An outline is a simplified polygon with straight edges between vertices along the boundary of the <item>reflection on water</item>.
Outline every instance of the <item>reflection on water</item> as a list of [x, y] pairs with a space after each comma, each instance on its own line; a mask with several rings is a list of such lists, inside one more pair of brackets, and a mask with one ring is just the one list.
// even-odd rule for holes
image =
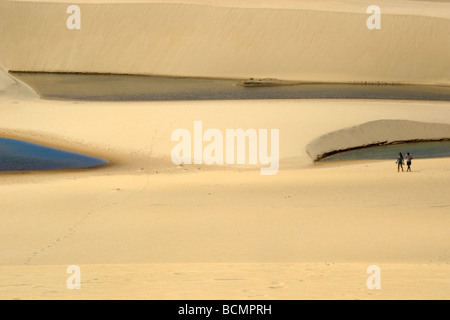
[[162, 100], [215, 100], [238, 99], [265, 99], [324, 98], [399, 99], [426, 100], [450, 100], [450, 87], [440, 86], [394, 85], [340, 84], [307, 84], [246, 87], [239, 85], [237, 80], [182, 78], [131, 75], [97, 74], [32, 73], [22, 72], [10, 72], [15, 76], [32, 87], [42, 98], [53, 99], [108, 101], [139, 101]]
[[105, 160], [93, 157], [71, 152], [40, 145], [19, 140], [0, 138], [0, 171], [12, 171], [35, 170], [70, 169], [87, 168], [102, 165], [108, 163]]
[[321, 161], [331, 161], [354, 160], [368, 160], [372, 159], [376, 160], [389, 159], [396, 160], [399, 152], [402, 152], [405, 156], [407, 152], [411, 153], [414, 159], [427, 158], [431, 158], [450, 157], [450, 141], [437, 141], [433, 142], [425, 142], [407, 143], [391, 145], [371, 147], [348, 151], [342, 152], [325, 158]]

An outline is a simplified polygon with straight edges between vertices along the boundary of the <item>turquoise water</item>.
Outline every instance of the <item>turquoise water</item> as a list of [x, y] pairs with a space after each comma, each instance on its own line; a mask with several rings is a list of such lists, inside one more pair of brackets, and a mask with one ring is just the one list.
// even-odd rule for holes
[[421, 142], [407, 143], [391, 145], [371, 147], [348, 151], [338, 153], [320, 160], [323, 161], [332, 161], [355, 160], [376, 160], [391, 159], [395, 162], [400, 151], [405, 156], [408, 151], [412, 155], [414, 159], [450, 157], [450, 141], [436, 141], [434, 142]]
[[357, 84], [306, 84], [277, 86], [245, 87], [238, 84], [239, 80], [184, 78], [178, 78], [132, 75], [96, 74], [39, 73], [11, 72], [11, 74], [31, 86], [42, 98], [47, 99], [98, 101], [143, 101], [184, 100], [212, 100], [245, 99], [336, 99], [344, 98], [357, 99], [397, 99], [420, 100], [439, 100], [450, 101], [450, 87], [440, 86]]
[[88, 168], [106, 164], [106, 160], [101, 159], [81, 154], [53, 148], [37, 144], [19, 140], [0, 138], [0, 171], [16, 171], [39, 170], [72, 169]]

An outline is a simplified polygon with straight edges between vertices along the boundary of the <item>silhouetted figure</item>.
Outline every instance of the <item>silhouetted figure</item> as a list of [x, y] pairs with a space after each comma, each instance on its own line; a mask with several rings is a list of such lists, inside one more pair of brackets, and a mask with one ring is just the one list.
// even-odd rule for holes
[[411, 172], [411, 167], [412, 159], [413, 159], [412, 155], [408, 152], [405, 157], [407, 162], [407, 172]]
[[404, 162], [404, 158], [402, 154], [403, 153], [399, 153], [399, 154], [398, 158], [396, 162], [398, 165], [398, 173], [400, 170], [401, 167], [402, 173], [404, 171], [403, 166]]

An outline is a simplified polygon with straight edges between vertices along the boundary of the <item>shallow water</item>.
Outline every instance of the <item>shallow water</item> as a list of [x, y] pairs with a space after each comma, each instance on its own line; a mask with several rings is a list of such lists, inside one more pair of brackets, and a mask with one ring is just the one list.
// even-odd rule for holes
[[407, 143], [391, 145], [370, 147], [338, 153], [323, 159], [320, 161], [332, 161], [355, 160], [376, 160], [391, 159], [395, 162], [400, 151], [405, 156], [407, 152], [411, 153], [414, 159], [450, 157], [450, 141], [437, 141], [435, 142], [423, 142]]
[[0, 138], [0, 171], [15, 171], [38, 170], [71, 169], [88, 168], [101, 165], [106, 164], [106, 160], [101, 159], [81, 154], [53, 148], [20, 140]]
[[300, 98], [304, 99], [319, 98], [337, 99], [342, 98], [367, 99], [400, 99], [423, 100], [450, 100], [450, 87], [440, 86], [392, 85], [347, 84], [308, 84], [281, 86], [251, 87], [245, 87], [238, 85], [238, 80], [158, 77], [152, 76], [101, 74], [32, 73], [23, 72], [10, 72], [16, 77], [29, 85], [44, 99], [80, 100], [93, 101], [146, 101], [177, 100], [217, 100], [240, 99], [289, 99]]

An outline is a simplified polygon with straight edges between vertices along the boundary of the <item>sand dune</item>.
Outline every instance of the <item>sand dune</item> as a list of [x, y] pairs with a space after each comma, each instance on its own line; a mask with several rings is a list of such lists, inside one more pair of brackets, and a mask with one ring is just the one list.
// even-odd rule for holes
[[339, 150], [343, 150], [370, 145], [382, 143], [390, 143], [403, 141], [424, 140], [431, 140], [449, 139], [450, 135], [450, 124], [428, 123], [403, 120], [379, 120], [366, 123], [353, 127], [344, 129], [329, 133], [321, 137], [316, 139], [306, 146], [306, 150], [312, 159], [317, 159], [324, 154]]
[[[265, 299], [336, 298], [360, 299], [431, 298], [448, 298], [448, 247], [448, 183], [450, 167], [447, 159], [415, 161], [413, 174], [395, 173], [392, 161], [300, 170], [284, 170], [268, 180], [260, 176], [258, 172], [235, 170], [208, 171], [206, 167], [154, 172], [155, 167], [145, 167], [144, 171], [113, 168], [91, 172], [70, 172], [51, 174], [2, 175], [2, 216], [0, 253], [2, 260], [0, 282], [5, 285], [0, 294], [1, 298], [61, 299], [104, 298], [173, 298]], [[366, 268], [373, 264], [380, 266], [382, 273], [382, 290], [369, 290], [366, 286]], [[68, 276], [65, 272], [68, 265], [81, 266], [82, 290], [67, 290], [65, 282]]]
[[[311, 165], [313, 159], [308, 155], [306, 147], [315, 140], [331, 132], [356, 126], [370, 121], [388, 119], [450, 124], [450, 110], [447, 102], [421, 101], [331, 100], [207, 101], [145, 102], [122, 103], [94, 102], [67, 102], [38, 100], [32, 103], [25, 103], [13, 100], [4, 102], [0, 126], [0, 132], [12, 137], [31, 139], [37, 142], [64, 147], [80, 152], [84, 151], [101, 158], [114, 159], [121, 163], [139, 163], [139, 161], [161, 161], [169, 167], [173, 166], [170, 157], [172, 149], [176, 143], [171, 141], [171, 135], [174, 130], [181, 128], [194, 132], [194, 121], [202, 120], [204, 130], [215, 128], [221, 130], [242, 128], [246, 130], [252, 128], [280, 129], [280, 165], [289, 166], [292, 161], [297, 168]], [[356, 145], [366, 144], [367, 138], [383, 141], [387, 138], [383, 132], [394, 126], [387, 122], [389, 126], [381, 125], [378, 139], [375, 132], [369, 129], [365, 135], [351, 139]], [[423, 139], [428, 137], [427, 130], [423, 130]], [[331, 144], [327, 143], [322, 145], [327, 151]], [[389, 140], [396, 140], [400, 135], [389, 137]], [[409, 135], [407, 131], [401, 133], [400, 137]], [[421, 139], [420, 130], [414, 137]], [[317, 151], [321, 152], [322, 143]]]
[[[394, 160], [313, 164], [313, 157], [329, 150], [387, 140], [450, 138], [450, 103], [446, 101], [334, 100], [284, 100], [125, 102], [52, 101], [39, 99], [30, 89], [0, 69], [0, 136], [18, 138], [109, 159], [112, 164], [93, 170], [42, 172], [0, 173], [1, 196], [0, 225], [0, 299], [443, 299], [449, 299], [449, 199], [450, 163], [448, 159], [414, 159], [412, 173], [398, 173]], [[0, 66], [5, 70], [139, 73], [217, 77], [267, 77], [311, 81], [375, 81], [449, 84], [449, 3], [412, 1], [378, 1], [386, 9], [381, 32], [371, 33], [365, 26], [365, 1], [264, 1], [260, 2], [204, 0], [165, 3], [109, 4], [102, 0], [94, 4], [81, 0], [83, 15], [82, 29], [73, 33], [65, 29], [66, 5], [57, 1], [0, 1]], [[280, 171], [274, 176], [262, 176], [254, 165], [176, 165], [170, 160], [172, 131], [181, 128], [192, 130], [194, 121], [202, 120], [204, 129], [280, 129]], [[382, 290], [368, 290], [366, 267], [375, 264], [382, 269]], [[69, 290], [66, 285], [68, 265], [81, 267], [82, 290]]]
[[375, 82], [437, 84], [449, 85], [449, 59], [450, 5], [445, 3], [402, 1], [380, 3], [384, 11], [382, 30], [369, 30], [366, 26], [368, 2], [358, 1], [339, 3], [329, 1], [319, 4], [303, 1], [269, 1], [256, 5], [249, 1], [227, 3], [216, 1], [183, 1], [169, 4], [148, 2], [135, 4], [81, 3], [82, 25], [80, 30], [68, 30], [66, 26], [66, 4], [60, 3], [1, 1], [0, 6], [0, 66], [7, 70], [122, 73], [201, 77], [234, 78], [276, 78], [286, 80], [337, 82]]

